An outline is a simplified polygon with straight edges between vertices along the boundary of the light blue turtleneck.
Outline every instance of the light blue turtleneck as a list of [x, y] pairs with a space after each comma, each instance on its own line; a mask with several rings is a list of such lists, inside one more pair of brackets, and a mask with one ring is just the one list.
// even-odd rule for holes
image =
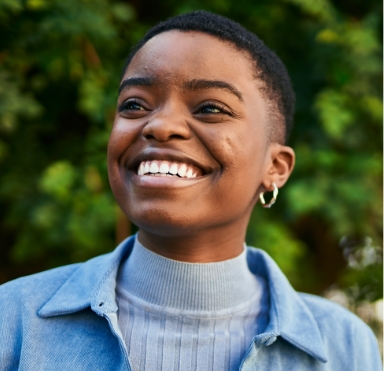
[[123, 263], [120, 269], [117, 286], [118, 321], [127, 349], [133, 371], [187, 371], [191, 370], [206, 371], [227, 371], [238, 370], [241, 362], [254, 336], [263, 330], [268, 318], [268, 299], [264, 280], [250, 272], [246, 260], [246, 250], [236, 258], [216, 263], [186, 263], [165, 258], [146, 249], [136, 238], [132, 253], [127, 261]]

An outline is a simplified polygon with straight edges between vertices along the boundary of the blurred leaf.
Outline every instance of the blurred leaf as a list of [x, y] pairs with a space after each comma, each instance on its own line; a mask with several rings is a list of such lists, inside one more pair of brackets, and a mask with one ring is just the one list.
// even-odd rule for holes
[[52, 195], [60, 200], [68, 198], [71, 192], [71, 188], [75, 181], [76, 177], [76, 172], [73, 166], [69, 163], [65, 161], [61, 161], [53, 164], [46, 169], [42, 177], [40, 182], [42, 190], [47, 193]]
[[342, 139], [344, 132], [353, 122], [354, 117], [351, 111], [346, 107], [347, 97], [335, 91], [329, 90], [324, 90], [318, 96], [316, 104], [322, 123], [326, 132], [331, 138], [338, 139]]

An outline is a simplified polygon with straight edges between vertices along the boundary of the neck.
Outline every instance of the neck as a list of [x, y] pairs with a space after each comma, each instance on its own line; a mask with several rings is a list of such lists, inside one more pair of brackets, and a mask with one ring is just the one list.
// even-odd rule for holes
[[217, 262], [231, 259], [241, 254], [243, 250], [247, 224], [243, 223], [245, 225], [228, 226], [206, 231], [202, 231], [198, 233], [191, 233], [180, 235], [161, 235], [140, 229], [139, 234], [139, 241], [151, 251], [157, 254], [167, 258], [179, 261], [194, 263], [202, 263]]
[[120, 268], [118, 280], [118, 289], [144, 301], [162, 307], [193, 311], [218, 311], [245, 305], [255, 298], [255, 294], [261, 295], [260, 283], [248, 268], [246, 253], [243, 246], [240, 255], [232, 259], [219, 262], [207, 263], [191, 263], [172, 260], [154, 253], [147, 249], [136, 239], [132, 253]]

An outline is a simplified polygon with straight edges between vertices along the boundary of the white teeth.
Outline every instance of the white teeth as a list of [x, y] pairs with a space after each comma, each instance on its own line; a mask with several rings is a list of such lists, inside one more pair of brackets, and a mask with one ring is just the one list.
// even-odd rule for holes
[[144, 175], [144, 165], [145, 164], [141, 163], [138, 171], [138, 175]]
[[190, 168], [189, 168], [186, 174], [187, 179], [188, 178], [192, 178], [193, 172], [194, 171]]
[[187, 171], [187, 168], [186, 164], [182, 164], [179, 166], [178, 173], [180, 177], [184, 177], [185, 176]]
[[174, 174], [172, 175], [176, 175], [178, 172], [178, 166], [179, 168], [178, 164], [174, 163], [172, 163], [169, 169], [169, 173]]
[[142, 161], [137, 171], [138, 176], [139, 175], [169, 176], [170, 177], [177, 175], [182, 178], [197, 178], [198, 173], [193, 167], [184, 163], [178, 163], [167, 161]]
[[156, 173], [155, 174], [159, 172], [159, 167], [157, 163], [156, 162], [152, 162], [150, 166], [150, 170], [148, 170], [152, 173]]
[[169, 172], [169, 163], [164, 161], [162, 161], [159, 169], [159, 172], [165, 175], [166, 174]]

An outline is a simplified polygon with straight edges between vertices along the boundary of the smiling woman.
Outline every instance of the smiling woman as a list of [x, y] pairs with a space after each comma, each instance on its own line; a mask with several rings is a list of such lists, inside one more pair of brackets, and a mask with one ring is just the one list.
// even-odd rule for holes
[[[138, 234], [122, 242], [113, 253], [76, 265], [68, 266], [11, 282], [0, 288], [1, 329], [0, 356], [4, 370], [161, 370], [206, 371], [297, 370], [380, 370], [380, 359], [374, 337], [370, 329], [351, 313], [324, 299], [295, 292], [272, 259], [264, 251], [244, 246], [244, 240], [252, 209], [260, 198], [264, 206], [271, 206], [293, 170], [295, 157], [293, 149], [285, 145], [292, 123], [294, 96], [286, 71], [280, 60], [254, 35], [230, 20], [207, 12], [195, 12], [169, 19], [150, 30], [128, 58], [120, 85], [116, 114], [108, 148], [108, 170], [112, 191], [122, 210], [139, 228]], [[273, 200], [266, 205], [263, 194], [273, 190]]]
[[[109, 170], [112, 190], [121, 207], [133, 222], [140, 227], [140, 237], [150, 249], [170, 258], [192, 262], [203, 262], [230, 259], [240, 254], [243, 248], [244, 235], [252, 209], [261, 191], [272, 190], [273, 181], [279, 188], [285, 183], [293, 167], [294, 155], [292, 149], [274, 141], [270, 143], [268, 136], [270, 123], [269, 106], [255, 78], [253, 63], [245, 51], [239, 52], [234, 46], [207, 33], [192, 31], [169, 30], [153, 37], [132, 57], [125, 71], [120, 88], [117, 113], [109, 144]], [[161, 173], [160, 167], [168, 163], [179, 163], [181, 168], [189, 169], [184, 178], [174, 177], [156, 177], [138, 173], [140, 164], [146, 163], [155, 173]], [[159, 238], [164, 239], [161, 252], [158, 246]], [[226, 234], [221, 233], [225, 225]]]

